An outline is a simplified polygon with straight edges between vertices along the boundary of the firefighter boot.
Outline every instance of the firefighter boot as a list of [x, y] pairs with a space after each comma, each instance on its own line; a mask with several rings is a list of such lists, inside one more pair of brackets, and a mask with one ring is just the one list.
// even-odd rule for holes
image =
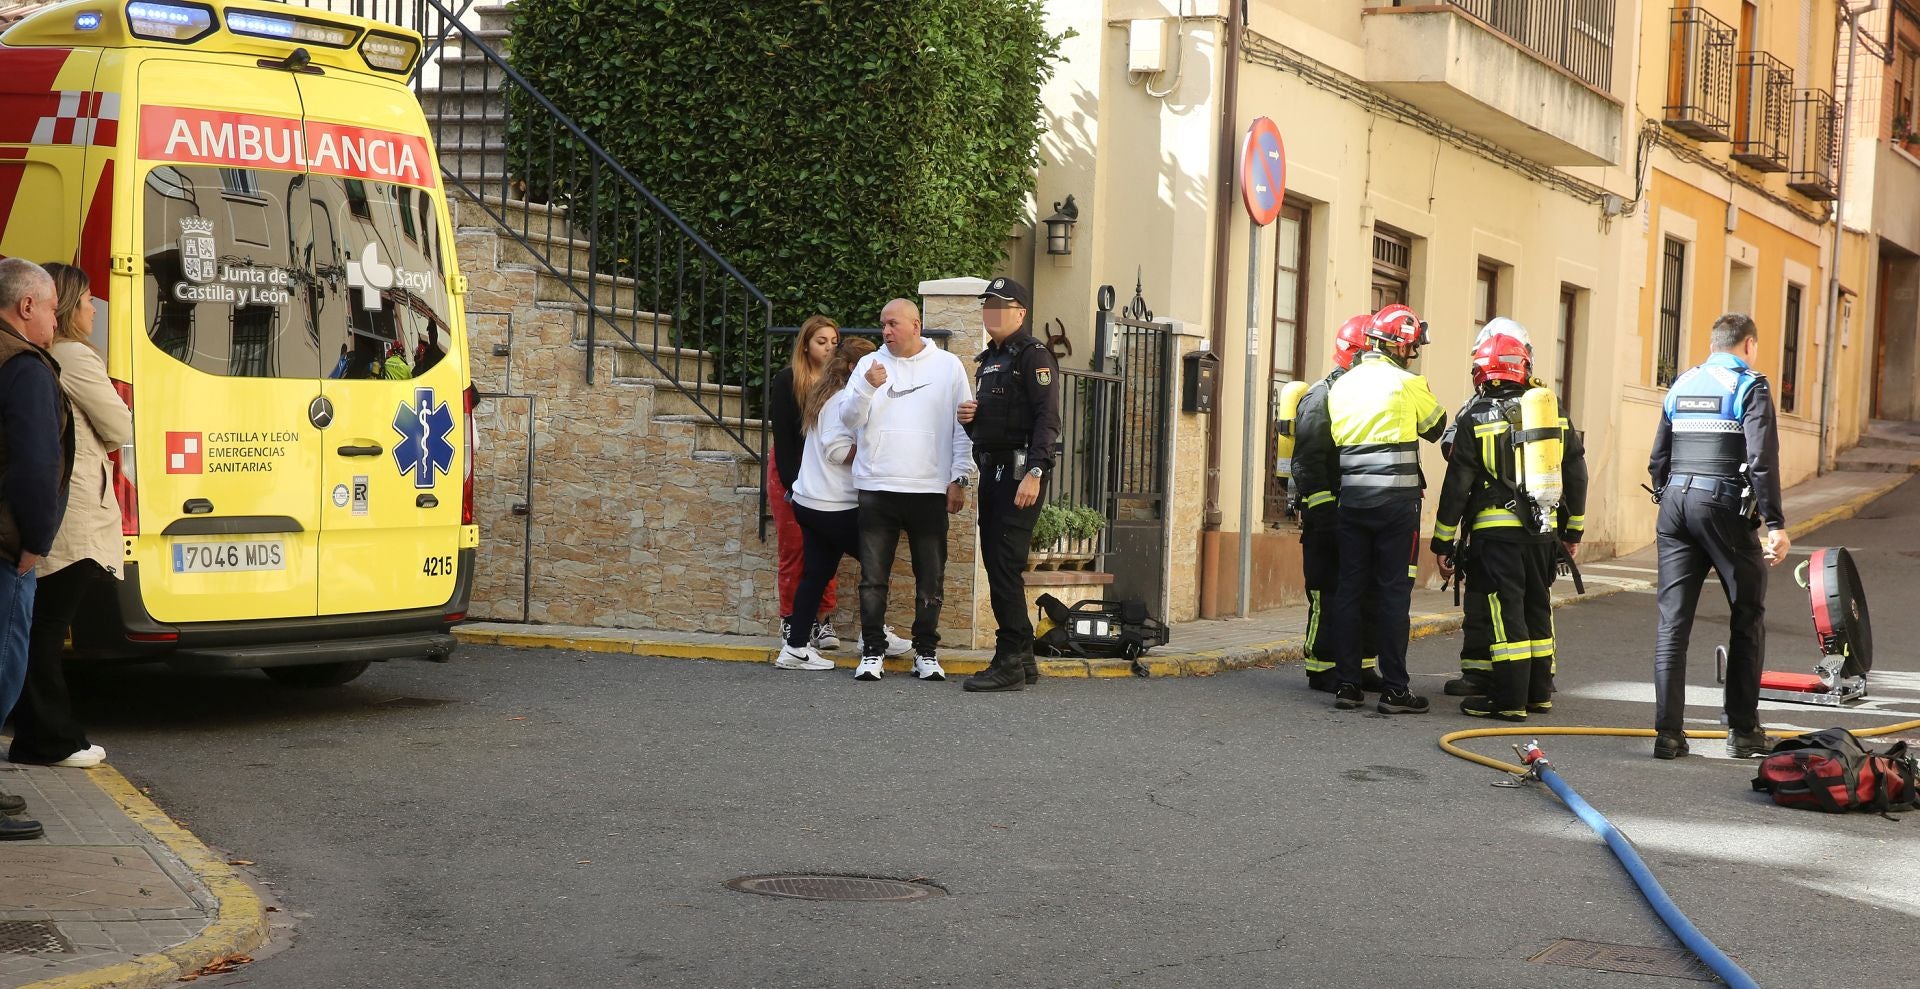
[[988, 667], [964, 681], [963, 689], [969, 692], [993, 692], [1023, 690], [1026, 684], [1026, 672], [1021, 656], [1011, 652], [1003, 646], [996, 650]]
[[1030, 642], [1020, 656], [1026, 686], [1037, 684], [1041, 676], [1036, 656]]

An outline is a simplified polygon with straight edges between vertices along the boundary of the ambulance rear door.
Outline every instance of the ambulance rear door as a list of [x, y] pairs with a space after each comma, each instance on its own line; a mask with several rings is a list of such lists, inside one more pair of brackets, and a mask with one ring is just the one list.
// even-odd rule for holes
[[126, 214], [137, 219], [142, 289], [129, 298], [141, 537], [138, 551], [143, 599], [152, 617], [163, 622], [245, 621], [315, 615], [323, 447], [331, 438], [314, 414], [324, 362], [313, 308], [323, 280], [312, 268], [308, 177], [300, 162], [300, 96], [289, 72], [184, 55], [142, 59], [138, 69], [137, 159]]
[[309, 177], [305, 200], [315, 235], [311, 266], [316, 273], [314, 296], [320, 339], [331, 366], [320, 390], [332, 413], [322, 457], [318, 604], [320, 615], [357, 614], [440, 606], [454, 597], [459, 556], [466, 449], [464, 341], [458, 339], [457, 300], [452, 291], [453, 257], [439, 178], [424, 117], [413, 94], [400, 85], [336, 73], [296, 77], [305, 112]]

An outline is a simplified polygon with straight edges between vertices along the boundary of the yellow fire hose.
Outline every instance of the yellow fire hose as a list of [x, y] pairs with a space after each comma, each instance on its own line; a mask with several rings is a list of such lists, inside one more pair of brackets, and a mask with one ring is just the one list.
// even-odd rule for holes
[[[1522, 767], [1469, 751], [1455, 744], [1465, 740], [1488, 737], [1530, 736], [1602, 736], [1652, 738], [1656, 736], [1656, 730], [1641, 728], [1582, 727], [1525, 727], [1517, 726], [1460, 730], [1444, 735], [1438, 741], [1439, 747], [1450, 755], [1517, 776], [1526, 774], [1527, 770]], [[1920, 720], [1912, 720], [1871, 729], [1851, 730], [1854, 735], [1860, 737], [1882, 736], [1920, 728]], [[1729, 733], [1724, 730], [1691, 730], [1683, 733], [1693, 739], [1724, 739]], [[1789, 737], [1802, 732], [1771, 730], [1766, 734], [1776, 737]]]

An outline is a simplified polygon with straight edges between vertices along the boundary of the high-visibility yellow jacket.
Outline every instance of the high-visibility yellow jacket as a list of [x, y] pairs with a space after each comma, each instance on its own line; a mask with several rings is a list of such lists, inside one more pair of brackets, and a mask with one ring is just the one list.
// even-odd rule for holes
[[1423, 376], [1413, 374], [1380, 352], [1369, 352], [1333, 385], [1327, 396], [1332, 435], [1339, 454], [1339, 500], [1342, 507], [1367, 508], [1404, 500], [1418, 500], [1424, 485], [1419, 465], [1418, 440], [1438, 440], [1446, 425], [1446, 415]]

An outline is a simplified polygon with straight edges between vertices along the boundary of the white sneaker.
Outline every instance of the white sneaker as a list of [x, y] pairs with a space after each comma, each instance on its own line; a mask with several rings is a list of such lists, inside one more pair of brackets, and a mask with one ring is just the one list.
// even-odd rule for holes
[[87, 768], [95, 766], [103, 762], [106, 756], [106, 752], [102, 746], [92, 745], [87, 749], [76, 752], [64, 759], [50, 765], [60, 768]]
[[948, 678], [934, 655], [921, 654], [916, 656], [913, 666], [913, 673], [916, 679], [927, 681], [944, 681]]
[[913, 648], [912, 642], [896, 635], [891, 625], [883, 625], [883, 630], [887, 639], [886, 652], [887, 657], [897, 657], [909, 653]]
[[798, 649], [784, 644], [779, 654], [774, 660], [774, 665], [781, 669], [817, 671], [832, 669], [836, 665], [831, 661], [821, 656], [810, 646], [805, 646]]
[[841, 647], [841, 642], [830, 620], [816, 623], [813, 636], [812, 644], [816, 649], [830, 651], [837, 650]]
[[855, 671], [854, 678], [859, 681], [877, 681], [881, 679], [884, 673], [882, 656], [863, 656], [860, 661]]

